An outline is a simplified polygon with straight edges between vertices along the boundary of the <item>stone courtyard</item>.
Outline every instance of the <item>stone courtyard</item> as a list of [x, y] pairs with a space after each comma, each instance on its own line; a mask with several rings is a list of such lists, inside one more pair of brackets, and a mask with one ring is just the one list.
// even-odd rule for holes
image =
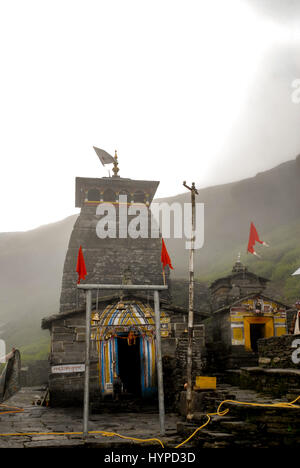
[[[109, 437], [98, 434], [89, 435], [85, 440], [81, 434], [69, 434], [73, 433], [82, 432], [82, 422], [83, 412], [81, 408], [52, 408], [34, 405], [33, 402], [39, 398], [41, 393], [39, 387], [24, 387], [4, 404], [10, 408], [0, 407], [0, 434], [9, 433], [28, 433], [32, 435], [0, 436], [0, 448], [71, 447], [117, 448], [121, 446], [137, 444], [131, 440], [117, 437]], [[166, 414], [166, 436], [160, 437], [158, 413], [131, 413], [125, 412], [123, 413], [90, 414], [89, 431], [98, 431], [113, 432], [127, 437], [143, 439], [156, 438], [160, 439], [167, 445], [172, 447], [181, 441], [181, 437], [177, 435], [177, 426], [178, 414]], [[1, 415], [1, 411], [8, 411], [12, 407], [24, 408], [24, 412]], [[157, 441], [137, 445], [159, 447], [161, 446]], [[55, 432], [67, 432], [69, 435], [58, 435], [48, 434]], [[46, 435], [31, 433], [42, 433]]]

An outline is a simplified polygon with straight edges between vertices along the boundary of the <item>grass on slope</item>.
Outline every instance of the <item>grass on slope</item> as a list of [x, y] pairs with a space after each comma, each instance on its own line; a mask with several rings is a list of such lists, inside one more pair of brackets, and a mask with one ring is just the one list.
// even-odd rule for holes
[[29, 362], [35, 360], [47, 360], [49, 355], [50, 349], [50, 336], [48, 332], [48, 335], [33, 343], [28, 345], [22, 346], [20, 348], [22, 362]]

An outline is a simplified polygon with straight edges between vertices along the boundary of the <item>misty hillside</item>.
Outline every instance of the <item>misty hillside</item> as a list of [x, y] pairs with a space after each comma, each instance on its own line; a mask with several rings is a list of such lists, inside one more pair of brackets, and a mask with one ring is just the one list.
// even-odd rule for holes
[[[300, 265], [300, 156], [294, 160], [284, 163], [273, 169], [259, 174], [255, 177], [232, 183], [199, 190], [197, 201], [205, 203], [205, 246], [196, 253], [195, 262], [195, 273], [198, 280], [208, 282], [229, 272], [239, 252], [243, 263], [251, 270], [272, 280], [270, 287], [272, 293], [286, 301], [292, 302], [300, 293], [300, 278], [290, 276]], [[9, 347], [13, 345], [21, 348], [24, 358], [37, 358], [46, 357], [49, 341], [49, 332], [40, 330], [41, 318], [58, 312], [63, 265], [69, 238], [77, 215], [73, 215], [61, 221], [26, 232], [0, 234], [0, 338], [5, 339]], [[166, 243], [175, 269], [171, 274], [176, 278], [188, 278], [188, 252], [184, 247], [185, 240], [177, 239], [167, 239]], [[261, 239], [269, 243], [269, 249], [258, 245], [257, 249], [263, 257], [260, 259], [246, 253], [250, 224], [251, 220], [255, 223]], [[163, 201], [184, 203], [189, 201], [191, 195], [187, 192], [177, 196], [163, 199]]]
[[48, 347], [49, 333], [41, 330], [40, 326], [41, 318], [58, 310], [62, 275], [64, 260], [69, 239], [76, 216], [69, 217], [62, 221], [25, 232], [11, 233], [0, 233], [0, 260], [1, 264], [0, 273], [0, 338], [4, 339], [9, 347], [13, 345], [23, 348], [29, 345], [29, 351], [37, 352], [42, 348]]
[[[235, 258], [240, 250], [242, 254], [242, 261], [251, 262], [246, 253], [249, 234], [250, 222], [253, 221], [256, 226], [261, 239], [268, 241], [269, 236], [273, 237], [277, 231], [281, 231], [283, 227], [293, 225], [300, 221], [300, 156], [295, 160], [287, 162], [271, 170], [258, 174], [254, 177], [233, 183], [201, 189], [196, 197], [196, 201], [204, 203], [205, 207], [205, 240], [204, 247], [198, 251], [195, 263], [196, 274], [201, 276], [209, 274], [219, 270], [228, 254], [233, 262], [232, 253]], [[183, 246], [184, 241], [180, 239], [169, 239], [168, 247], [175, 257], [174, 262], [178, 275], [184, 275], [188, 267], [188, 252], [184, 252]], [[187, 202], [191, 199], [188, 190], [186, 194], [163, 199], [168, 202]], [[276, 248], [277, 242], [286, 240], [279, 235], [279, 239], [272, 245], [272, 249]], [[263, 250], [264, 257], [267, 252]]]

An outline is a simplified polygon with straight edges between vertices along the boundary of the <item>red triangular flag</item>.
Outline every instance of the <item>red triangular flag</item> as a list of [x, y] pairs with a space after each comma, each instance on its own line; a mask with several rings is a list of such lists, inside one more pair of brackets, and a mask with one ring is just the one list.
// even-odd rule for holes
[[252, 223], [251, 221], [249, 238], [247, 251], [257, 256], [259, 256], [254, 250], [254, 246], [256, 242], [258, 242], [266, 246], [268, 246], [268, 244], [263, 241], [261, 241], [258, 234], [254, 224], [253, 221]]
[[166, 246], [163, 239], [162, 237], [162, 242], [161, 257], [161, 261], [163, 265], [163, 270], [167, 264], [172, 270], [173, 268], [173, 267], [171, 263], [171, 260], [167, 251]]
[[79, 284], [81, 279], [83, 279], [84, 280], [87, 273], [87, 272], [83, 255], [82, 249], [81, 245], [78, 252], [77, 264], [76, 269], [77, 274], [78, 272], [78, 279], [77, 284]]

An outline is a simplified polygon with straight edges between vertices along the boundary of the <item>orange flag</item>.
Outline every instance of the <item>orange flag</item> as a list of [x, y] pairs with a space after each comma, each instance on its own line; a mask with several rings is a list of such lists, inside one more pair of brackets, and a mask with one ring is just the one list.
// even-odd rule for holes
[[268, 244], [260, 239], [255, 226], [253, 222], [252, 223], [251, 221], [249, 238], [247, 252], [249, 252], [253, 254], [253, 255], [260, 256], [255, 252], [254, 247], [256, 242], [257, 242], [264, 245], [268, 247]]
[[161, 261], [164, 269], [167, 264], [172, 270], [173, 268], [173, 267], [171, 263], [171, 260], [167, 251], [165, 243], [162, 237], [162, 242], [161, 257]]
[[84, 281], [86, 274], [87, 276], [87, 272], [83, 255], [82, 248], [80, 245], [77, 261], [76, 271], [78, 274], [78, 279], [77, 284], [79, 284], [81, 279], [83, 279]]

